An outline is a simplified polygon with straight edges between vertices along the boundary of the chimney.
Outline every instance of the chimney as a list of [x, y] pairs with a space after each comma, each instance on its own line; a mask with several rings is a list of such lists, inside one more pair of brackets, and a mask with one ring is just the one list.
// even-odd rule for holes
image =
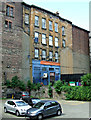
[[57, 10], [56, 15], [59, 16], [59, 12]]

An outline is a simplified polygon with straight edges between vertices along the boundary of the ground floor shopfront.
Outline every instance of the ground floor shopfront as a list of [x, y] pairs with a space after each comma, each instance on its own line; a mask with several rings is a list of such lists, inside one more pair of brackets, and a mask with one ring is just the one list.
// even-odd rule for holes
[[40, 83], [38, 82], [42, 83], [41, 82], [45, 85], [48, 85], [50, 82], [53, 83], [58, 80], [60, 80], [60, 64], [55, 62], [41, 61], [37, 60], [33, 60], [32, 63], [32, 71], [33, 83]]

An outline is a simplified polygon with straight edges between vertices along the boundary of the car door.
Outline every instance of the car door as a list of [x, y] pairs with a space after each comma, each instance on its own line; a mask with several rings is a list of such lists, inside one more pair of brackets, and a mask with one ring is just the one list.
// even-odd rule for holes
[[11, 101], [7, 101], [6, 107], [8, 111], [11, 111]]
[[11, 103], [11, 108], [10, 108], [12, 112], [15, 112], [15, 106], [16, 106], [14, 102], [12, 100]]
[[58, 103], [54, 101], [51, 102], [52, 109], [53, 110], [51, 110], [53, 114], [56, 114], [58, 109]]
[[51, 112], [52, 109], [51, 104], [50, 102], [47, 102], [44, 107], [44, 116], [48, 116], [52, 114], [52, 110]]

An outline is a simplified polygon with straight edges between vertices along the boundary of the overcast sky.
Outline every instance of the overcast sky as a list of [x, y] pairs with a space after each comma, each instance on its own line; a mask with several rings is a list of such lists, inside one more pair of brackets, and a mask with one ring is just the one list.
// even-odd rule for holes
[[73, 23], [74, 24], [78, 26], [87, 30], [89, 30], [89, 0], [75, 0], [77, 1], [73, 0], [75, 1], [69, 0], [22, 0], [25, 2], [31, 5], [32, 4], [36, 5], [37, 6], [41, 7], [55, 13], [57, 11], [59, 11], [60, 16], [63, 18], [67, 19]]

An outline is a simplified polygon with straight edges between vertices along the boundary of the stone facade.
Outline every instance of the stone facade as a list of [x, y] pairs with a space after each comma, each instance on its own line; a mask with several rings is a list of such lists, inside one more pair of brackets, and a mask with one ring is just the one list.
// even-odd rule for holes
[[[89, 73], [89, 36], [88, 34], [89, 32], [72, 24], [72, 22], [60, 17], [58, 11], [57, 13], [53, 13], [49, 11], [39, 7], [33, 5], [29, 5], [25, 3], [18, 2], [12, 2], [10, 3], [0, 3], [0, 21], [2, 21], [2, 30], [0, 27], [0, 37], [2, 37], [2, 41], [0, 41], [3, 44], [0, 44], [2, 49], [0, 49], [0, 54], [2, 51], [2, 56], [0, 59], [1, 63], [0, 67], [2, 71], [2, 78], [4, 82], [8, 79], [10, 79], [10, 81], [13, 76], [17, 75], [20, 79], [25, 81], [29, 80], [33, 81], [33, 60], [46, 61], [47, 65], [49, 62], [54, 63], [55, 67], [57, 62], [60, 66], [61, 70], [59, 69], [60, 74], [68, 74], [85, 73]], [[49, 44], [49, 36], [52, 36], [53, 40], [52, 41], [53, 43], [51, 47]], [[46, 45], [42, 40], [42, 34], [46, 35]], [[42, 51], [45, 50], [46, 52], [46, 56], [45, 60], [43, 60]], [[42, 19], [46, 20], [45, 27], [46, 28], [42, 28]], [[36, 44], [35, 39], [35, 32], [39, 33], [38, 34], [38, 41]], [[39, 57], [35, 58], [35, 48], [39, 50], [38, 52], [38, 56]], [[39, 17], [38, 18], [38, 26], [35, 25], [35, 16]], [[52, 30], [49, 30], [49, 21], [53, 22], [52, 23]], [[55, 38], [59, 39], [58, 40], [58, 44], [59, 45], [55, 46]], [[52, 56], [51, 62], [49, 56], [49, 52], [52, 52]], [[58, 53], [58, 59], [56, 62], [56, 57], [55, 53]], [[58, 27], [57, 26], [57, 31], [55, 31], [55, 22]], [[50, 64], [51, 69], [53, 66]], [[10, 15], [8, 15], [8, 12], [10, 12]], [[57, 69], [56, 67], [55, 70]]]

